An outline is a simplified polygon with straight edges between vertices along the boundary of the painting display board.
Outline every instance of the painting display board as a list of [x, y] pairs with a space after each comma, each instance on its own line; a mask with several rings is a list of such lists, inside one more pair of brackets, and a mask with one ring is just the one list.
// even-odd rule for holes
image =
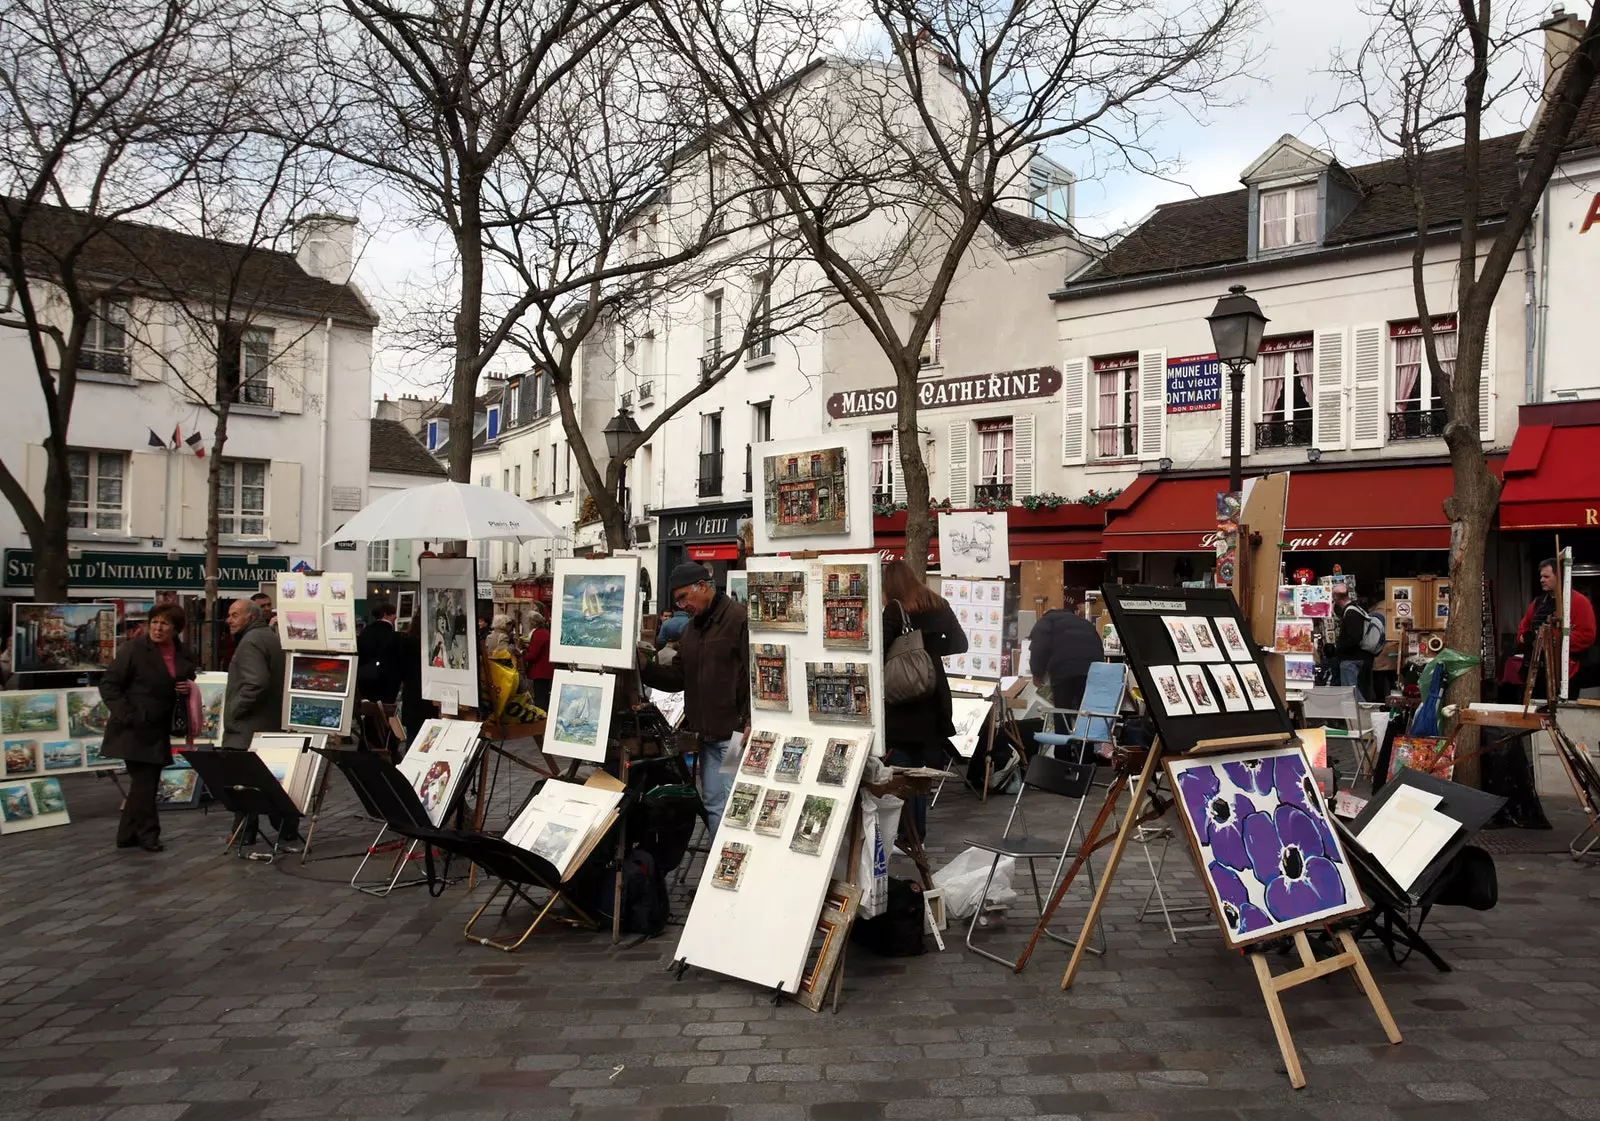
[[423, 558], [419, 561], [422, 656], [422, 695], [424, 699], [476, 708], [479, 703], [476, 622], [476, 571], [474, 558]]
[[[793, 995], [799, 992], [834, 870], [858, 809], [858, 787], [868, 754], [876, 749], [874, 728], [883, 727], [880, 566], [854, 554], [808, 560], [762, 557], [747, 560], [748, 573], [783, 573], [804, 578], [806, 631], [750, 629], [752, 652], [770, 643], [787, 647], [789, 683], [786, 707], [754, 709], [752, 732], [731, 774], [732, 792], [674, 956], [682, 962]], [[864, 580], [864, 645], [830, 645], [824, 596], [848, 592], [851, 575]], [[808, 670], [816, 688], [806, 688]]]
[[556, 669], [553, 675], [546, 727], [541, 749], [544, 754], [604, 763], [611, 721], [616, 680], [614, 675]]
[[558, 558], [555, 564], [552, 605], [550, 661], [622, 669], [634, 669], [639, 628], [639, 563], [636, 557], [615, 557], [606, 559]]
[[1008, 516], [1003, 512], [954, 511], [937, 514], [941, 575], [948, 577], [967, 577], [1006, 580], [1010, 574]]
[[355, 651], [355, 586], [351, 573], [311, 573], [285, 572], [276, 575], [274, 583], [275, 621], [284, 650], [328, 650], [350, 652]]
[[544, 783], [537, 794], [526, 804], [504, 834], [507, 842], [541, 857], [555, 867], [562, 881], [568, 879], [600, 842], [616, 820], [625, 789], [615, 778], [598, 771], [585, 785], [554, 779]]
[[871, 549], [873, 544], [872, 511], [869, 473], [870, 431], [863, 428], [832, 431], [820, 436], [755, 444], [751, 452], [755, 492], [752, 523], [755, 553], [765, 555], [786, 551], [824, 551], [832, 549]]
[[[1200, 741], [1247, 737], [1292, 736], [1291, 722], [1244, 624], [1231, 590], [1112, 585], [1105, 587], [1106, 603], [1167, 755], [1191, 752]], [[1249, 708], [1241, 711], [1226, 705], [1222, 682], [1230, 676], [1241, 682], [1247, 695]]]
[[349, 655], [295, 652], [287, 652], [282, 722], [286, 729], [314, 733], [347, 734], [350, 730], [355, 701], [356, 658]]
[[[1378, 866], [1395, 898], [1417, 902], [1474, 834], [1490, 821], [1505, 803], [1503, 798], [1413, 770], [1403, 770], [1371, 799], [1348, 828], [1346, 839], [1357, 862], [1368, 861]], [[1419, 861], [1405, 852], [1408, 840], [1395, 843], [1385, 835], [1404, 827], [1414, 817], [1422, 835], [1412, 832], [1409, 837], [1427, 851], [1427, 859]], [[1419, 804], [1444, 820], [1421, 826], [1422, 814], [1407, 812]], [[1390, 805], [1397, 797], [1403, 801], [1398, 820]], [[1399, 860], [1390, 857], [1391, 851], [1399, 853]]]
[[412, 786], [434, 826], [441, 826], [481, 749], [481, 722], [448, 719], [430, 719], [424, 723], [397, 768]]
[[947, 600], [968, 638], [969, 648], [965, 654], [945, 656], [943, 660], [947, 673], [959, 677], [998, 681], [1002, 675], [1005, 625], [1005, 582], [1001, 580], [980, 580], [941, 578], [940, 594]]
[[13, 606], [12, 632], [13, 671], [17, 673], [71, 671], [102, 671], [110, 667], [116, 646], [117, 612], [115, 605], [103, 603], [20, 603]]
[[[97, 687], [0, 692], [0, 744], [4, 753], [4, 767], [0, 779], [8, 783], [75, 772], [116, 769], [123, 761], [102, 756], [101, 749], [109, 714]], [[42, 800], [53, 802], [53, 794]]]

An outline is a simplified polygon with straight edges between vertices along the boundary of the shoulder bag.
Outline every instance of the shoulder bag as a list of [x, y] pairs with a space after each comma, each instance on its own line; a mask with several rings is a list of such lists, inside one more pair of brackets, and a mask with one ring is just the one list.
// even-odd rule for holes
[[931, 657], [925, 648], [922, 632], [911, 627], [903, 604], [896, 600], [895, 604], [900, 610], [902, 629], [889, 645], [884, 671], [884, 692], [886, 704], [902, 704], [917, 701], [933, 695], [936, 687], [936, 668]]

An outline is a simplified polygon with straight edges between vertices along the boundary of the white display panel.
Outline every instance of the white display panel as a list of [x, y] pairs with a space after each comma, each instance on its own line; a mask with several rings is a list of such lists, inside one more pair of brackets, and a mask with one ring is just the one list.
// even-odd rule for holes
[[[870, 432], [865, 428], [828, 431], [815, 437], [754, 444], [751, 463], [755, 489], [752, 520], [755, 553], [765, 555], [787, 551], [819, 551], [829, 549], [871, 549], [873, 545], [873, 515], [869, 474]], [[817, 520], [811, 522], [784, 514], [809, 502]], [[835, 452], [843, 454], [843, 464], [837, 463]], [[757, 570], [747, 563], [746, 572]]]
[[[883, 751], [874, 730], [883, 727], [880, 566], [872, 556], [850, 555], [804, 560], [762, 557], [749, 559], [746, 570], [804, 572], [806, 579], [806, 632], [751, 629], [752, 648], [769, 641], [787, 644], [789, 664], [801, 671], [791, 683], [787, 710], [754, 710], [752, 731], [774, 733], [777, 743], [762, 775], [733, 770], [729, 784], [752, 784], [760, 788], [756, 811], [768, 790], [790, 794], [782, 826], [775, 836], [758, 831], [750, 818], [742, 827], [725, 817], [713, 842], [675, 957], [692, 965], [792, 994], [798, 990], [815, 929], [853, 816], [859, 813], [859, 783], [868, 754]], [[808, 662], [859, 662], [866, 665], [872, 723], [809, 719], [803, 667]], [[827, 567], [867, 564], [867, 645], [859, 650], [825, 645], [824, 572]], [[820, 781], [830, 739], [852, 739], [856, 745], [839, 784]], [[717, 885], [718, 859], [725, 844], [748, 845], [736, 890]], [[836, 799], [822, 835], [801, 837], [799, 852], [793, 846], [805, 822], [807, 797]], [[811, 740], [796, 782], [778, 776], [784, 742], [795, 735]]]

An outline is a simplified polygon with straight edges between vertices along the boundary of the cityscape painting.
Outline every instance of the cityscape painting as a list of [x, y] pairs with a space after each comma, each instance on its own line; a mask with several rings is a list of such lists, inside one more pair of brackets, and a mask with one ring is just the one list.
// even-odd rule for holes
[[848, 532], [848, 521], [845, 448], [831, 447], [809, 451], [766, 456], [763, 461], [765, 530], [770, 538], [840, 535]]

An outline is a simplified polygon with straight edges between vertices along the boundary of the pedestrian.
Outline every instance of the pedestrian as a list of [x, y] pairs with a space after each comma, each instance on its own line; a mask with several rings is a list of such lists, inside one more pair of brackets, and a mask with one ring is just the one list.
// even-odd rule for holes
[[400, 661], [400, 641], [393, 624], [395, 612], [393, 602], [379, 595], [368, 603], [368, 622], [357, 637], [357, 695], [360, 699], [376, 701], [388, 705], [395, 704], [400, 689], [403, 673]]
[[748, 661], [749, 637], [748, 617], [744, 607], [713, 586], [711, 571], [696, 562], [683, 562], [671, 571], [667, 594], [690, 618], [675, 650], [668, 648], [641, 662], [641, 676], [645, 684], [667, 691], [684, 693], [683, 728], [698, 734], [700, 742], [699, 763], [703, 799], [713, 837], [720, 823], [730, 787], [722, 766], [736, 734], [747, 738], [750, 728], [750, 707]]
[[234, 652], [229, 665], [224, 703], [222, 748], [248, 750], [256, 732], [275, 732], [281, 730], [284, 674], [284, 655], [276, 630], [264, 622], [259, 605], [253, 600], [234, 600], [227, 615], [228, 628], [234, 639]]
[[1037, 684], [1048, 683], [1051, 703], [1054, 707], [1075, 712], [1081, 704], [1090, 666], [1105, 659], [1104, 648], [1097, 626], [1077, 613], [1070, 597], [1064, 597], [1062, 607], [1049, 610], [1037, 620], [1029, 635], [1029, 671]]
[[[884, 707], [886, 761], [891, 765], [907, 767], [942, 766], [952, 751], [950, 737], [954, 734], [952, 697], [942, 658], [967, 652], [970, 643], [948, 602], [927, 586], [904, 560], [894, 560], [882, 567], [883, 602], [882, 631], [885, 658], [895, 637], [908, 628], [921, 633], [925, 650], [931, 656], [935, 678], [933, 692], [925, 697]], [[905, 803], [920, 837], [926, 840], [927, 797], [910, 797]]]
[[274, 622], [275, 612], [272, 597], [264, 592], [257, 592], [249, 598], [257, 606], [265, 623], [271, 626]]
[[670, 643], [678, 641], [690, 620], [688, 613], [680, 609], [672, 612], [662, 611], [661, 620], [656, 633], [655, 645], [658, 650]]
[[407, 746], [416, 739], [426, 721], [434, 715], [434, 704], [421, 696], [422, 648], [418, 617], [414, 616], [400, 633], [398, 646], [401, 666], [400, 717], [406, 736], [405, 743], [394, 755], [392, 761], [399, 762]]
[[117, 848], [141, 848], [149, 852], [163, 851], [157, 802], [161, 771], [172, 762], [170, 743], [176, 706], [188, 706], [197, 664], [180, 641], [186, 618], [177, 606], [162, 604], [151, 610], [145, 635], [123, 644], [100, 681], [100, 696], [110, 712], [101, 749], [104, 756], [124, 760], [130, 785], [121, 811], [116, 840]]
[[1335, 585], [1333, 596], [1333, 617], [1338, 621], [1335, 639], [1325, 656], [1331, 656], [1337, 671], [1337, 683], [1342, 687], [1355, 686], [1359, 700], [1369, 700], [1373, 695], [1372, 672], [1374, 656], [1361, 647], [1369, 614], [1360, 607], [1345, 585]]
[[527, 680], [536, 706], [542, 710], [548, 710], [553, 674], [553, 668], [549, 656], [551, 635], [548, 622], [542, 612], [536, 609], [530, 615], [531, 628], [523, 655], [524, 675]]
[[[1523, 656], [1520, 679], [1525, 685], [1531, 672], [1535, 674], [1535, 696], [1545, 698], [1546, 694], [1542, 671], [1534, 645], [1539, 627], [1548, 620], [1560, 616], [1561, 596], [1558, 561], [1553, 557], [1541, 562], [1539, 568], [1540, 594], [1533, 599], [1519, 624], [1516, 643]], [[1569, 680], [1578, 673], [1580, 666], [1590, 662], [1596, 637], [1596, 620], [1593, 606], [1588, 597], [1574, 590], [1571, 598], [1569, 657], [1566, 669]]]

